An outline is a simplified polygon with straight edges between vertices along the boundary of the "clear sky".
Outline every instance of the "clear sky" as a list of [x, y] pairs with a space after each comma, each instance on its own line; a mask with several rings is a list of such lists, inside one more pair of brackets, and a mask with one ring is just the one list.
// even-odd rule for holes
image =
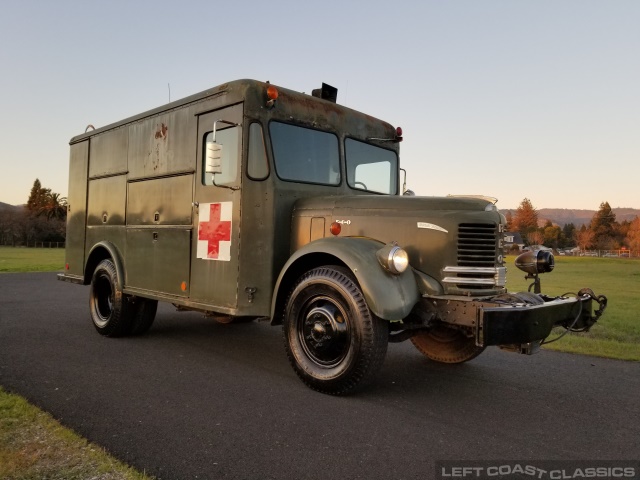
[[402, 127], [401, 163], [409, 172], [408, 184], [418, 195], [481, 194], [499, 198], [499, 208], [514, 208], [527, 196], [535, 207], [597, 209], [602, 200], [614, 207], [640, 207], [640, 0], [516, 0], [312, 1], [252, 0], [238, 1], [18, 1], [0, 0], [0, 202], [25, 204], [35, 177], [55, 192], [67, 195], [68, 141], [90, 123], [98, 127], [167, 103], [170, 85], [172, 101], [237, 78], [254, 78], [308, 93], [324, 81], [339, 88], [338, 102]]

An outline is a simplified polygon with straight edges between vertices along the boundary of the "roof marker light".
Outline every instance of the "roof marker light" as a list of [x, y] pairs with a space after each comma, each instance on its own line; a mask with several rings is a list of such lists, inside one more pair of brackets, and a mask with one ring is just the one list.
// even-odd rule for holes
[[276, 100], [278, 97], [278, 91], [276, 87], [272, 85], [269, 85], [267, 89], [267, 94], [268, 98], [272, 100]]
[[266, 93], [267, 93], [268, 100], [266, 104], [268, 108], [272, 108], [274, 106], [275, 102], [279, 95], [278, 91], [276, 87], [272, 85], [268, 85]]

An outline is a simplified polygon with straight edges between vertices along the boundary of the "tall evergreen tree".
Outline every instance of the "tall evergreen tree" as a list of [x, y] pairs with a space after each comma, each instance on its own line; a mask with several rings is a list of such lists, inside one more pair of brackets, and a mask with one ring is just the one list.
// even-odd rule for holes
[[36, 179], [32, 187], [27, 203], [27, 210], [32, 213], [36, 213], [45, 206], [47, 202], [47, 198], [51, 191], [50, 189], [43, 188], [39, 179]]
[[576, 230], [576, 226], [572, 223], [568, 223], [564, 225], [563, 230], [562, 228], [563, 233], [567, 239], [572, 239]]
[[616, 248], [616, 243], [615, 239], [616, 235], [616, 217], [611, 208], [608, 202], [602, 202], [598, 210], [593, 217], [590, 224], [590, 229], [593, 233], [594, 237], [594, 243], [598, 249], [607, 249]]

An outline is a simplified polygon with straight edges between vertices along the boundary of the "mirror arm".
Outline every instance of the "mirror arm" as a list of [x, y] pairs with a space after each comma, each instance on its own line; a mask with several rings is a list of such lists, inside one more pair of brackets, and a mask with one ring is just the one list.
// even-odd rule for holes
[[217, 174], [213, 173], [211, 178], [212, 178], [212, 185], [221, 188], [225, 188], [229, 189], [233, 191], [236, 191], [240, 189], [240, 187], [235, 187], [223, 185], [220, 185], [216, 184], [215, 179], [215, 175]]
[[217, 123], [223, 123], [232, 126], [240, 126], [238, 125], [240, 124], [221, 119], [217, 119], [219, 120], [214, 121], [213, 128], [213, 136], [212, 140], [215, 144], [216, 140], [216, 137]]

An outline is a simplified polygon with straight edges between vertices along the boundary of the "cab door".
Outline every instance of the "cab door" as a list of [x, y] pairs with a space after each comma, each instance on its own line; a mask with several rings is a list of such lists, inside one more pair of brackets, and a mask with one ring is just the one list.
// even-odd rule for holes
[[[240, 238], [240, 204], [242, 181], [241, 167], [242, 163], [242, 125], [243, 103], [231, 106], [198, 116], [197, 155], [197, 165], [194, 192], [194, 220], [192, 241], [190, 295], [192, 302], [209, 305], [214, 310], [232, 314], [237, 305]], [[215, 125], [215, 143], [222, 148], [222, 173], [206, 173], [207, 143], [213, 140], [214, 123]]]

